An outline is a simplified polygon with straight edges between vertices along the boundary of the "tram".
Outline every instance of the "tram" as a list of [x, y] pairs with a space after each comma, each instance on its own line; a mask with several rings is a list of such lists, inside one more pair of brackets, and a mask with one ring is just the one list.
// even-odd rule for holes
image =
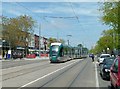
[[51, 43], [50, 48], [50, 52], [49, 50], [50, 55], [49, 53], [50, 62], [64, 62], [72, 59], [79, 58], [80, 58], [79, 49], [77, 48], [66, 45], [64, 45], [61, 43]]

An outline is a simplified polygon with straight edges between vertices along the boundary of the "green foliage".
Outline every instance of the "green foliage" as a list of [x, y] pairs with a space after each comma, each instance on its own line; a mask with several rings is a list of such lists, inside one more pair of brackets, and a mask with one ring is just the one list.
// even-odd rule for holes
[[112, 29], [103, 31], [102, 36], [97, 42], [95, 47], [89, 51], [95, 53], [100, 53], [104, 51], [106, 52], [108, 51], [107, 48], [111, 49], [109, 50], [110, 52], [114, 50], [114, 49], [118, 49], [119, 44], [120, 45], [119, 41], [120, 41], [119, 33], [120, 35], [120, 19], [117, 18], [120, 18], [120, 14], [119, 16], [120, 12], [119, 13], [120, 9], [120, 2], [105, 2], [103, 3], [102, 4], [102, 5], [100, 9], [101, 12], [102, 10], [103, 16], [101, 18], [102, 22], [107, 25], [111, 27], [110, 28]]
[[61, 39], [58, 41], [63, 44], [65, 44], [65, 40]]
[[22, 40], [22, 41], [25, 47], [27, 43], [28, 46], [28, 42], [26, 40], [27, 38], [29, 42], [30, 36], [30, 34], [33, 33], [33, 28], [35, 24], [35, 21], [33, 21], [32, 17], [24, 15], [25, 16], [20, 16], [15, 18], [11, 18], [3, 17], [2, 19], [2, 23], [3, 29], [2, 32], [4, 41], [5, 40], [12, 45], [9, 46], [14, 47], [15, 47], [20, 43], [16, 43], [18, 42]]
[[117, 43], [118, 36], [114, 34], [116, 34], [115, 30], [111, 29], [112, 30], [104, 30], [102, 34], [102, 37], [100, 38], [99, 39], [97, 42], [96, 46], [92, 49], [90, 51], [93, 53], [97, 53], [95, 54], [100, 53], [104, 51], [107, 52], [107, 49], [108, 47], [110, 52], [115, 49], [117, 49], [118, 45], [117, 47], [118, 44]]
[[118, 16], [118, 11], [119, 7], [118, 9], [119, 3], [117, 2], [104, 2], [102, 8], [100, 9], [103, 13], [102, 19], [103, 23], [110, 26], [110, 27], [114, 27], [112, 28], [117, 30], [118, 28], [118, 20], [119, 14]]
[[50, 46], [50, 44], [55, 42], [59, 42], [63, 44], [66, 42], [62, 39], [58, 40], [55, 38], [50, 37], [48, 40], [49, 41], [48, 46], [49, 48]]
[[83, 44], [78, 44], [77, 47], [78, 49], [79, 47], [80, 51], [81, 49], [84, 54], [87, 53], [88, 53], [88, 48], [84, 47]]
[[81, 44], [76, 45], [79, 47], [83, 47], [83, 45]]

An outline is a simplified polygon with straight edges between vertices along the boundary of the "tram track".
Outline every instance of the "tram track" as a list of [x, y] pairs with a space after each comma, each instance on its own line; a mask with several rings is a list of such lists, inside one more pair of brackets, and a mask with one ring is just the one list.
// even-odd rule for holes
[[[47, 61], [45, 60], [34, 60], [36, 61], [32, 60], [23, 60], [17, 61], [13, 60], [15, 61], [3, 61], [2, 64], [2, 69], [6, 69], [10, 68], [19, 67], [19, 66], [31, 64], [40, 62], [41, 63]], [[19, 63], [18, 64], [18, 62], [19, 62]]]
[[[77, 66], [79, 65], [79, 63], [83, 64], [81, 63], [85, 61], [83, 60], [81, 61], [80, 61], [69, 67], [70, 68], [65, 69], [65, 71], [64, 71], [53, 78], [42, 85], [41, 87], [37, 88], [38, 89], [42, 89], [44, 87], [49, 87], [45, 85], [47, 85], [48, 84], [49, 86], [50, 81], [51, 82], [55, 80], [60, 78], [59, 77], [63, 76], [64, 74], [73, 69]], [[74, 77], [72, 81], [71, 82], [68, 87], [69, 87], [74, 83], [75, 79], [79, 76], [85, 68], [89, 61], [86, 61], [88, 62], [84, 64], [86, 65], [82, 65], [82, 68], [83, 70], [81, 70], [76, 74], [78, 75], [74, 75]]]
[[[49, 63], [46, 63], [42, 65], [39, 65], [34, 67], [31, 67], [31, 68], [22, 69], [18, 71], [12, 72], [5, 74], [2, 75], [3, 77], [2, 77], [2, 81], [5, 81], [5, 80], [11, 79], [11, 78], [15, 78], [16, 77], [31, 73], [31, 72], [34, 72], [39, 70], [42, 70], [51, 66], [54, 66], [49, 64]], [[10, 76], [12, 76], [10, 77]], [[49, 64], [49, 65], [48, 64]], [[7, 77], [7, 78], [6, 78]]]
[[72, 87], [72, 85], [78, 77], [85, 69], [87, 66], [89, 62], [88, 60], [87, 63], [83, 66], [82, 70], [80, 70], [76, 76], [75, 76], [73, 80], [70, 84], [68, 89], [71, 87]]
[[[18, 89], [20, 88], [21, 89], [23, 88], [23, 89], [27, 87], [34, 87], [35, 89], [41, 89], [42, 87], [49, 87], [49, 83], [52, 84], [53, 87], [54, 87], [54, 83], [56, 83], [57, 84], [57, 82], [60, 82], [59, 79], [61, 79], [62, 78], [62, 80], [66, 79], [65, 80], [68, 80], [68, 82], [65, 83], [68, 83], [70, 87], [72, 85], [72, 81], [75, 80], [76, 77], [79, 75], [78, 73], [81, 71], [81, 69], [83, 69], [83, 67], [87, 65], [88, 61], [86, 59], [85, 60], [79, 60], [79, 59], [72, 61], [69, 62], [69, 61], [64, 63], [58, 63], [56, 64], [56, 63], [54, 64], [53, 63], [44, 63], [44, 64], [42, 64], [39, 66], [35, 64], [35, 67], [34, 67], [34, 64], [33, 67], [28, 69], [29, 66], [27, 66], [27, 69], [26, 68], [25, 69], [18, 72], [18, 71], [16, 71], [10, 74], [6, 74], [6, 75], [4, 75], [5, 77], [4, 76], [2, 81], [4, 82], [4, 84], [6, 85], [5, 83], [10, 81], [15, 81], [16, 80], [24, 81], [19, 78], [23, 78], [26, 77], [28, 75], [30, 77], [26, 78], [25, 82], [22, 83], [20, 86], [19, 85], [16, 85], [16, 86], [19, 86]], [[31, 76], [33, 76], [34, 74], [37, 74], [37, 76], [35, 78], [33, 77], [32, 79], [33, 81], [29, 82], [29, 79], [31, 79]], [[71, 74], [72, 74], [72, 78], [70, 77], [70, 80], [69, 80], [69, 78], [66, 78], [68, 76], [68, 74], [70, 74], [69, 76], [71, 76]], [[76, 73], [75, 73], [75, 70], [78, 69], [79, 66], [80, 70], [76, 71]], [[34, 81], [38, 80], [36, 83], [31, 83], [31, 82], [34, 82]], [[39, 73], [42, 73], [42, 74], [40, 74], [40, 76], [38, 76]], [[45, 78], [42, 78], [42, 77], [46, 76]], [[11, 83], [11, 84], [16, 84], [16, 83]], [[38, 79], [34, 80], [37, 77]], [[74, 72], [70, 72], [70, 71], [74, 71]], [[54, 72], [54, 69], [56, 72]], [[57, 70], [59, 70], [58, 72]], [[53, 71], [53, 73], [51, 71]], [[76, 74], [74, 75], [74, 73]], [[49, 75], [48, 77], [47, 75]], [[75, 76], [73, 77], [73, 75]], [[38, 79], [40, 79], [39, 81]], [[65, 86], [66, 87], [67, 84]], [[12, 85], [10, 85], [11, 87]], [[24, 71], [22, 72], [22, 71]], [[67, 76], [66, 75], [67, 74]], [[6, 80], [8, 80], [6, 81]], [[63, 86], [61, 85], [61, 86]], [[60, 65], [59, 65], [60, 64]], [[76, 67], [77, 67], [77, 68]], [[16, 69], [16, 68], [15, 69]], [[47, 71], [48, 70], [48, 71]], [[78, 72], [79, 71], [79, 72]], [[71, 73], [71, 74], [70, 74]], [[73, 73], [73, 74], [72, 74]], [[37, 77], [38, 76], [38, 77]], [[64, 76], [65, 76], [65, 77]], [[40, 79], [41, 78], [41, 79]], [[64, 82], [64, 81], [63, 81]], [[70, 81], [70, 82], [69, 82]], [[18, 82], [19, 83], [19, 82]], [[31, 83], [31, 84], [30, 83]], [[9, 86], [9, 85], [8, 86]], [[56, 86], [55, 86], [56, 87]], [[63, 87], [64, 87], [64, 86]], [[68, 87], [68, 86], [67, 87]]]

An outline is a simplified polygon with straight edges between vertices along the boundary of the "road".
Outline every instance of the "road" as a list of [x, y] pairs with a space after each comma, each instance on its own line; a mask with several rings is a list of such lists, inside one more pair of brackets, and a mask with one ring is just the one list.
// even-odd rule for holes
[[99, 67], [96, 62], [91, 62], [91, 59], [89, 58], [85, 58], [87, 59], [77, 59], [73, 60], [63, 63], [50, 63], [49, 60], [37, 60], [17, 61], [15, 62], [11, 61], [3, 62], [4, 68], [3, 66], [2, 73], [2, 83], [3, 87], [14, 87], [14, 89], [24, 89], [24, 87], [34, 87], [34, 89], [38, 89], [39, 86], [39, 88], [46, 87], [106, 87], [106, 89], [110, 88], [110, 84], [109, 81], [103, 80], [101, 78], [99, 74]]
[[40, 59], [39, 61], [39, 58], [36, 59], [38, 60], [31, 60], [33, 59], [26, 60], [22, 59], [10, 60], [2, 61], [2, 69], [4, 69], [12, 67], [20, 66], [24, 65], [31, 64], [44, 61], [48, 59], [49, 58], [43, 58], [43, 60]]

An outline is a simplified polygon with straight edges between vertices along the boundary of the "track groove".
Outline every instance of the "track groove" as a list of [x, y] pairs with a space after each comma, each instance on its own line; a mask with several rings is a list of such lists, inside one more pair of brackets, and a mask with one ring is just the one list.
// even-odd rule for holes
[[[40, 70], [44, 70], [43, 69], [44, 67], [44, 69], [49, 67], [54, 65], [47, 65], [45, 64], [49, 64], [48, 63], [38, 66], [30, 68], [24, 69], [18, 71], [8, 73], [1, 76], [10, 76], [11, 73], [12, 73], [12, 77], [9, 77], [1, 80], [3, 81], [13, 78], [23, 75], [33, 72]], [[40, 69], [40, 68], [41, 68], [42, 69]], [[26, 73], [26, 71], [27, 71], [27, 72]], [[4, 78], [5, 77], [3, 77], [3, 78]]]
[[71, 69], [72, 68], [79, 64], [80, 63], [81, 63], [85, 60], [81, 60], [83, 61], [80, 61], [76, 63], [61, 73], [55, 77], [43, 84], [41, 87], [37, 88], [38, 89], [42, 89], [45, 85], [54, 80], [58, 77], [60, 76]]

